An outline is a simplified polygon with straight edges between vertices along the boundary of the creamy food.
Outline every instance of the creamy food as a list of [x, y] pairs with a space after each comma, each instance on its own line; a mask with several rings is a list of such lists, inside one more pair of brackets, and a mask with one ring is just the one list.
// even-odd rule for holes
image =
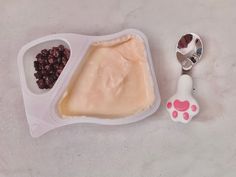
[[63, 118], [66, 118], [72, 116], [93, 116], [103, 118], [115, 118], [132, 115], [133, 114], [145, 110], [153, 104], [155, 96], [153, 85], [150, 74], [144, 43], [142, 39], [135, 35], [130, 35], [109, 41], [97, 42], [91, 45], [91, 46], [83, 60], [82, 64], [74, 75], [58, 104], [58, 109]]

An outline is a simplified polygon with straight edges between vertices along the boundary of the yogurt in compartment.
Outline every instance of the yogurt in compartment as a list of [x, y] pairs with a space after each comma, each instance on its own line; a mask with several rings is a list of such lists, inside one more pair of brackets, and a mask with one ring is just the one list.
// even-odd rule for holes
[[151, 106], [153, 104], [155, 97], [153, 85], [150, 74], [145, 46], [143, 40], [139, 37], [135, 35], [126, 35], [119, 38], [107, 41], [95, 42], [91, 46], [79, 67], [61, 97], [57, 106], [60, 114], [62, 118], [81, 116], [93, 116], [101, 118], [115, 118], [128, 116], [144, 110]]

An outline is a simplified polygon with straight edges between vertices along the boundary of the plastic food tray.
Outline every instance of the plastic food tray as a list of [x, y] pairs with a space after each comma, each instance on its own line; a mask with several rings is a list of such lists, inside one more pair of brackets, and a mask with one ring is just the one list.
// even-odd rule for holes
[[[46, 36], [35, 40], [23, 46], [19, 52], [17, 60], [18, 60], [18, 65], [23, 96], [26, 115], [32, 137], [38, 137], [52, 129], [70, 124], [79, 123], [90, 123], [110, 125], [116, 125], [132, 123], [143, 119], [151, 115], [158, 109], [161, 100], [155, 74], [148, 42], [146, 36], [140, 31], [133, 29], [128, 29], [123, 31], [109, 35], [99, 36], [89, 36], [77, 34], [65, 33]], [[143, 40], [146, 50], [146, 57], [148, 61], [151, 78], [155, 94], [155, 102], [148, 109], [126, 117], [114, 118], [108, 118], [104, 119], [96, 117], [80, 116], [66, 119], [62, 119], [58, 113], [56, 108], [57, 102], [60, 97], [69, 83], [70, 79], [80, 64], [84, 56], [93, 42], [106, 41], [119, 38], [126, 35], [134, 35], [141, 38]], [[70, 57], [67, 63], [52, 89], [46, 89], [42, 90], [38, 88], [34, 74], [35, 70], [33, 64], [36, 54], [45, 48], [49, 48], [61, 44], [70, 49]]]

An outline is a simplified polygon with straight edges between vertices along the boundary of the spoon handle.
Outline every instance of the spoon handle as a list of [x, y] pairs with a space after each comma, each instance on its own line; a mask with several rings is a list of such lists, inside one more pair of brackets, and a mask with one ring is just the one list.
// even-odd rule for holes
[[192, 78], [190, 75], [184, 74], [182, 75], [181, 75], [178, 81], [178, 84], [176, 93], [167, 101], [166, 108], [169, 113], [170, 116], [173, 121], [178, 122], [186, 123], [190, 122], [193, 117], [198, 114], [199, 110], [199, 106], [196, 100], [192, 95], [193, 83]]

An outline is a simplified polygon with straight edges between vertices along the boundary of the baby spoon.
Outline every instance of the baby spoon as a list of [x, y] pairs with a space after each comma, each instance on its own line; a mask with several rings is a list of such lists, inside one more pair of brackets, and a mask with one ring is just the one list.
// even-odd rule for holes
[[172, 120], [176, 122], [188, 123], [196, 114], [198, 114], [200, 108], [197, 102], [193, 96], [192, 97], [193, 83], [192, 78], [190, 75], [190, 71], [195, 64], [199, 61], [202, 55], [203, 51], [203, 44], [199, 36], [193, 33], [188, 33], [190, 34], [186, 34], [181, 37], [176, 48], [176, 55], [178, 60], [182, 67], [182, 74], [179, 79], [176, 93], [167, 101], [166, 108]]

